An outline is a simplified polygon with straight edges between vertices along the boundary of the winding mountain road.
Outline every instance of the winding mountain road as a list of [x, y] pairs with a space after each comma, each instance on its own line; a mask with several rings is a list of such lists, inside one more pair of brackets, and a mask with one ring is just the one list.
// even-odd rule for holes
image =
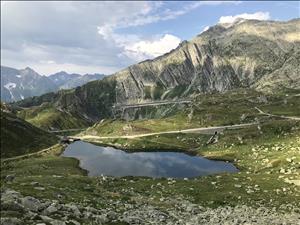
[[299, 120], [300, 122], [300, 117], [282, 116], [284, 115], [276, 115], [268, 113], [267, 113], [263, 111], [257, 107], [254, 108], [261, 114], [266, 115], [271, 117], [275, 117], [284, 119]]
[[73, 138], [77, 138], [82, 140], [97, 139], [109, 139], [124, 138], [131, 139], [135, 138], [151, 136], [155, 135], [166, 134], [186, 133], [193, 133], [210, 134], [214, 134], [216, 131], [219, 132], [223, 131], [225, 129], [231, 129], [242, 128], [254, 125], [256, 125], [259, 123], [247, 123], [243, 124], [240, 124], [223, 126], [207, 127], [195, 128], [179, 130], [167, 131], [149, 133], [132, 135], [114, 136], [98, 136], [92, 135], [74, 136], [70, 137]]
[[55, 145], [45, 149], [39, 150], [41, 151], [26, 154], [17, 156], [14, 157], [1, 159], [1, 163], [7, 162], [15, 160], [22, 159], [30, 157], [39, 155], [43, 153], [47, 153], [54, 149], [56, 149], [58, 146], [58, 144]]
[[171, 101], [158, 101], [148, 102], [132, 104], [121, 104], [119, 105], [117, 104], [112, 107], [116, 108], [136, 108], [150, 106], [166, 105], [171, 104], [187, 104], [191, 103], [191, 100], [175, 100]]

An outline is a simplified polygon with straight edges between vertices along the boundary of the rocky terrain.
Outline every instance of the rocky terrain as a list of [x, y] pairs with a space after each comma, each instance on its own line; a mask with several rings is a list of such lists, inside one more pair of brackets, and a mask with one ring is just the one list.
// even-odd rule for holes
[[49, 94], [36, 98], [28, 99], [17, 103], [18, 106], [25, 107], [38, 106], [48, 101], [54, 107], [72, 114], [76, 111], [84, 115], [87, 120], [98, 121], [104, 118], [109, 118], [113, 117], [112, 105], [117, 104], [124, 104], [166, 99], [189, 98], [198, 93], [206, 93], [223, 92], [239, 88], [251, 88], [265, 92], [271, 92], [276, 89], [298, 88], [300, 84], [298, 63], [300, 43], [298, 35], [300, 19], [296, 19], [286, 22], [246, 20], [236, 22], [230, 26], [218, 24], [212, 27], [191, 40], [182, 42], [177, 48], [166, 54], [151, 60], [147, 60], [131, 66], [100, 81], [95, 81], [69, 91]]
[[[254, 208], [243, 205], [233, 207], [227, 206], [214, 209], [204, 207], [179, 198], [173, 198], [163, 199], [163, 201], [172, 202], [175, 208], [163, 210], [148, 204], [124, 204], [116, 202], [112, 203], [104, 209], [97, 209], [90, 206], [85, 206], [72, 203], [64, 204], [57, 200], [38, 199], [30, 196], [22, 196], [20, 193], [13, 190], [8, 189], [1, 193], [1, 224], [5, 225], [32, 224], [40, 224], [63, 225], [70, 224], [74, 225], [85, 224], [118, 224], [147, 224], [167, 224], [172, 225], [179, 224], [209, 224], [213, 225], [222, 223], [230, 225], [239, 224], [247, 224], [264, 225], [268, 224], [279, 225], [284, 224], [289, 225], [298, 224], [300, 218], [299, 209], [293, 207], [289, 205], [282, 205], [281, 210], [289, 209], [290, 213], [280, 213], [262, 206]], [[13, 213], [18, 217], [6, 217], [4, 215]], [[118, 208], [117, 212], [114, 208]]]
[[8, 102], [22, 100], [26, 98], [34, 96], [38, 96], [46, 93], [56, 91], [62, 89], [68, 89], [80, 86], [90, 81], [101, 79], [105, 76], [102, 74], [87, 74], [83, 75], [77, 74], [69, 74], [65, 72], [61, 72], [48, 76], [42, 76], [32, 69], [28, 67], [20, 70], [8, 67], [1, 66], [1, 101]]
[[179, 47], [169, 53], [152, 60], [148, 60], [132, 66], [113, 75], [117, 81], [117, 102], [136, 101], [140, 101], [147, 98], [156, 99], [187, 96], [195, 92], [222, 92], [240, 87], [253, 87], [259, 89], [266, 89], [275, 88], [279, 85], [285, 87], [299, 87], [299, 69], [296, 65], [299, 60], [300, 41], [296, 34], [299, 33], [299, 26], [300, 20], [294, 20], [287, 22], [282, 22], [246, 20], [238, 21], [229, 27], [224, 25], [216, 25], [189, 41], [182, 42]]
[[[181, 43], [179, 47], [160, 57], [133, 65], [115, 74], [69, 90], [63, 90], [25, 99], [5, 107], [1, 116], [1, 130], [3, 121], [10, 126], [4, 128], [9, 141], [4, 144], [7, 153], [23, 154], [30, 150], [37, 153], [24, 157], [1, 160], [1, 224], [74, 224], [213, 224], [262, 224], [299, 224], [300, 218], [300, 153], [300, 120], [299, 95], [299, 40], [298, 33], [300, 19], [284, 22], [245, 20], [230, 24], [216, 25], [189, 41]], [[235, 173], [223, 173], [207, 176], [179, 179], [169, 178], [88, 176], [88, 171], [81, 169], [78, 159], [61, 156], [65, 146], [61, 144], [54, 145], [50, 148], [26, 146], [20, 140], [35, 140], [42, 137], [37, 135], [30, 139], [26, 139], [27, 130], [35, 134], [31, 129], [39, 129], [30, 125], [32, 124], [45, 130], [84, 128], [78, 136], [92, 136], [88, 141], [102, 145], [116, 146], [129, 152], [142, 151], [180, 151], [214, 160], [230, 161], [240, 170]], [[128, 107], [120, 113], [122, 118], [114, 118], [115, 105], [134, 104], [142, 102], [177, 100], [188, 99], [190, 104], [157, 105], [146, 107]], [[205, 128], [215, 126], [224, 126], [217, 134], [201, 132], [183, 133], [184, 129]], [[251, 124], [233, 129], [223, 128], [238, 124]], [[11, 142], [17, 144], [13, 150]]]

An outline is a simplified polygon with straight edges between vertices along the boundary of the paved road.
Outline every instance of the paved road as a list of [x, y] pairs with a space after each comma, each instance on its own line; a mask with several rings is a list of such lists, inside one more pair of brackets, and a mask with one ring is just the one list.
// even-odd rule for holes
[[191, 100], [177, 100], [173, 101], [159, 101], [144, 103], [131, 104], [121, 105], [115, 105], [112, 107], [117, 108], [135, 108], [147, 106], [155, 106], [160, 105], [177, 104], [186, 104], [191, 103]]
[[213, 134], [216, 132], [214, 131], [220, 132], [224, 130], [225, 129], [231, 129], [242, 128], [254, 125], [256, 125], [259, 123], [247, 123], [245, 124], [240, 124], [223, 126], [207, 127], [196, 128], [179, 130], [170, 131], [166, 131], [150, 133], [140, 134], [134, 135], [114, 136], [96, 136], [92, 135], [76, 136], [70, 137], [73, 138], [78, 138], [82, 140], [95, 139], [109, 139], [122, 138], [126, 138], [130, 139], [135, 138], [150, 136], [164, 134], [186, 133], [196, 133], [209, 134]]
[[280, 115], [276, 115], [268, 113], [267, 113], [263, 111], [257, 107], [254, 108], [261, 114], [273, 117], [281, 118], [286, 119], [296, 120], [300, 120], [300, 117], [293, 117]]
[[79, 129], [73, 129], [59, 130], [49, 131], [47, 132], [54, 133], [58, 133], [67, 132], [78, 131], [82, 131], [88, 129], [86, 128], [83, 128]]

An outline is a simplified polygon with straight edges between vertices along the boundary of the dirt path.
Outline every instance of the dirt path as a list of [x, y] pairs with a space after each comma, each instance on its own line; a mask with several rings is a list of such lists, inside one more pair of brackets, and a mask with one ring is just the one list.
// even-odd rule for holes
[[108, 139], [125, 138], [130, 139], [142, 137], [157, 135], [164, 134], [186, 133], [194, 133], [211, 134], [222, 131], [225, 129], [233, 129], [246, 127], [258, 124], [259, 123], [248, 123], [246, 124], [241, 124], [222, 126], [208, 127], [202, 128], [204, 127], [199, 128], [185, 129], [181, 130], [167, 131], [158, 132], [141, 134], [134, 135], [114, 136], [96, 136], [92, 135], [76, 136], [71, 137], [73, 138], [78, 138], [82, 140], [93, 139]]
[[300, 120], [300, 117], [293, 117], [280, 115], [276, 115], [268, 113], [267, 113], [263, 111], [257, 107], [254, 108], [261, 114], [273, 117], [281, 118], [286, 119], [296, 120]]
[[15, 160], [26, 158], [37, 155], [44, 153], [45, 153], [52, 150], [57, 148], [58, 147], [57, 144], [55, 145], [50, 147], [46, 149], [44, 149], [40, 151], [27, 154], [14, 157], [2, 159], [1, 162], [1, 163]]

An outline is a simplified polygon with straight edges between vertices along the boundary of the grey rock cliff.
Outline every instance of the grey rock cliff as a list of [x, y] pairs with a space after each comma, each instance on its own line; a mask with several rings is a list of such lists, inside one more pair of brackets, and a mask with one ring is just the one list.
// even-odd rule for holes
[[300, 86], [299, 61], [300, 63], [300, 19], [285, 22], [263, 21], [249, 20], [239, 21], [231, 26], [219, 24], [211, 28], [190, 41], [183, 42], [175, 49], [168, 53], [153, 60], [148, 60], [131, 66], [113, 75], [117, 81], [116, 98], [116, 102], [132, 102], [141, 101], [148, 98], [157, 99], [186, 96], [193, 92], [221, 92], [235, 88], [248, 87], [260, 89], [273, 89], [279, 86], [296, 88]]

